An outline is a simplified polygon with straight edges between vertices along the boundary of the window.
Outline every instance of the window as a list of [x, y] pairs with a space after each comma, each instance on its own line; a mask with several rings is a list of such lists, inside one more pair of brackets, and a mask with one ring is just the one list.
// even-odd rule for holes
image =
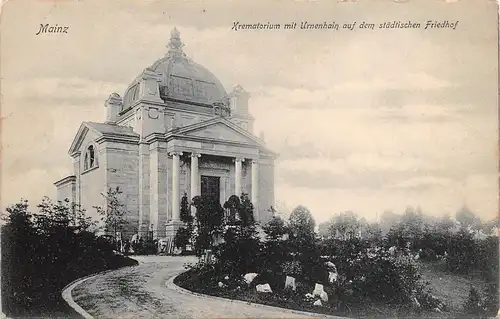
[[92, 168], [97, 167], [97, 161], [95, 149], [93, 145], [90, 145], [86, 150], [84, 157], [84, 171], [88, 170]]

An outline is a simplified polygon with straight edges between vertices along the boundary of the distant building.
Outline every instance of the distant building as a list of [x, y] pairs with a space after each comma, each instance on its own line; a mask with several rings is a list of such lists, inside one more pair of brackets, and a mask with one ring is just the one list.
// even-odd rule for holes
[[255, 220], [265, 222], [271, 218], [270, 206], [274, 206], [274, 161], [277, 155], [266, 147], [263, 140], [253, 135], [254, 118], [248, 113], [249, 94], [239, 84], [228, 94], [217, 78], [205, 68], [189, 59], [183, 51], [179, 32], [175, 28], [171, 33], [167, 55], [154, 63], [133, 80], [122, 98], [115, 92], [105, 101], [106, 119], [105, 123], [82, 122], [68, 153], [73, 158], [74, 174], [55, 182], [59, 200], [67, 198], [91, 212], [94, 206], [105, 206], [103, 194], [110, 188], [120, 187], [123, 192], [123, 200], [129, 213], [127, 217], [134, 229], [142, 232], [153, 230], [155, 237], [172, 237], [180, 226], [180, 201], [185, 192], [190, 199], [197, 195], [213, 196], [222, 204], [233, 194], [248, 193], [254, 206]]

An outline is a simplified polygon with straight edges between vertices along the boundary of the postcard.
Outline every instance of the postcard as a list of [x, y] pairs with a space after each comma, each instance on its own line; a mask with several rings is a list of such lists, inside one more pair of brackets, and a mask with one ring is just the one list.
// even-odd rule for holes
[[9, 0], [1, 8], [1, 226], [2, 314], [7, 317], [162, 318], [446, 317], [495, 316], [498, 312], [498, 234], [500, 229], [498, 175], [499, 21], [498, 2], [489, 0], [341, 0], [255, 1]]

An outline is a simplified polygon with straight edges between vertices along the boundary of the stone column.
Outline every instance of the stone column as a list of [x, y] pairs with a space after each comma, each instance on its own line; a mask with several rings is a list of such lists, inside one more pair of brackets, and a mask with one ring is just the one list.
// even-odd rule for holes
[[239, 197], [241, 196], [241, 186], [242, 168], [242, 162], [244, 162], [244, 159], [240, 158], [236, 158], [235, 161], [235, 195]]
[[200, 187], [199, 186], [199, 176], [198, 178], [199, 172], [199, 165], [198, 160], [201, 155], [193, 152], [191, 155], [191, 199], [196, 196], [200, 195], [199, 192]]
[[259, 165], [258, 160], [254, 160], [252, 161], [251, 174], [252, 174], [251, 179], [252, 177], [251, 184], [251, 200], [254, 207], [254, 212], [255, 218], [258, 222], [260, 220], [258, 202], [259, 180], [258, 175], [259, 177]]
[[179, 221], [180, 219], [180, 161], [180, 155], [182, 155], [182, 152], [172, 152], [171, 155], [173, 157], [172, 172], [172, 221]]

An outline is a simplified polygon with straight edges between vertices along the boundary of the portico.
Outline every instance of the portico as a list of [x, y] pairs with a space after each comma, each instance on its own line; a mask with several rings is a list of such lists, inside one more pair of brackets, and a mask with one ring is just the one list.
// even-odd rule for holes
[[[180, 219], [180, 199], [183, 195], [180, 191], [180, 175], [181, 157], [190, 158], [189, 170], [190, 180], [190, 192], [186, 192], [191, 200], [195, 196], [201, 196], [201, 184], [202, 176], [215, 176], [220, 178], [220, 194], [219, 198], [222, 206], [229, 196], [234, 195], [240, 196], [242, 193], [242, 167], [243, 163], [250, 163], [251, 179], [250, 191], [252, 203], [256, 211], [258, 211], [258, 176], [259, 172], [258, 159], [217, 155], [217, 157], [224, 157], [232, 160], [234, 172], [234, 189], [230, 187], [233, 183], [226, 183], [229, 181], [231, 169], [227, 169], [225, 173], [220, 170], [211, 170], [202, 167], [202, 174], [200, 174], [199, 162], [203, 155], [201, 152], [188, 149], [182, 152], [170, 152], [169, 155], [172, 159], [172, 172], [171, 177], [172, 181], [172, 220], [176, 221]], [[210, 156], [210, 154], [205, 154], [205, 156]]]

